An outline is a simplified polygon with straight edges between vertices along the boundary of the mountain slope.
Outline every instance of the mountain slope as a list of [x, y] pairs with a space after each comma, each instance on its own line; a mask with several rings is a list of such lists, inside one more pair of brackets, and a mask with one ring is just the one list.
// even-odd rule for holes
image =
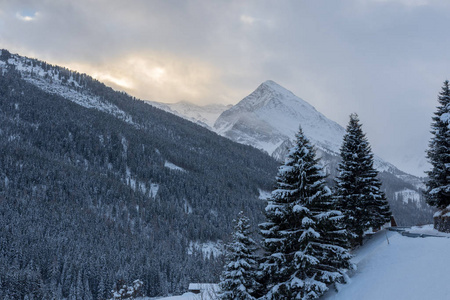
[[204, 257], [201, 248], [203, 243], [225, 240], [231, 230], [231, 221], [242, 209], [256, 222], [262, 219], [262, 202], [258, 199], [260, 190], [270, 190], [278, 164], [268, 156], [251, 147], [235, 143], [197, 125], [153, 107], [124, 93], [116, 92], [88, 76], [36, 60], [14, 55], [3, 49], [0, 55], [0, 203], [0, 298], [62, 299], [72, 297], [77, 293], [106, 298], [117, 280], [133, 281], [138, 278], [144, 281], [146, 295], [155, 296], [184, 291], [188, 283], [217, 281], [222, 262], [214, 257]]

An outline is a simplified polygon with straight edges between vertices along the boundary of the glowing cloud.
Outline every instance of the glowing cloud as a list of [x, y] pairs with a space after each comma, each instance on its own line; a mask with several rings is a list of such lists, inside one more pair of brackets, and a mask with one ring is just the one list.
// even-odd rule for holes
[[105, 63], [99, 63], [95, 65], [81, 64], [76, 63], [66, 64], [69, 68], [92, 75], [93, 77], [118, 90], [122, 90], [132, 95], [145, 100], [152, 100], [166, 102], [177, 102], [183, 100], [191, 101], [199, 103], [206, 103], [211, 99], [217, 99], [218, 81], [218, 71], [207, 63], [186, 57], [185, 58], [172, 56], [165, 53], [136, 53], [123, 57], [118, 57], [112, 60], [114, 63], [109, 62]]
[[107, 73], [94, 73], [92, 76], [97, 79], [103, 82], [108, 82], [116, 86], [120, 87], [124, 89], [133, 89], [134, 86], [132, 82], [127, 78], [122, 78], [124, 77], [119, 78]]

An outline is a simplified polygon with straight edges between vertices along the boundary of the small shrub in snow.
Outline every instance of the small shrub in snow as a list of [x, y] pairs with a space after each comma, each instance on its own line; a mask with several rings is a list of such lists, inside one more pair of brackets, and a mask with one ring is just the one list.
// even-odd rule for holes
[[112, 293], [112, 297], [107, 300], [129, 299], [136, 299], [134, 298], [143, 296], [143, 283], [140, 279], [133, 281], [132, 285], [127, 285], [124, 280], [119, 280], [116, 284], [114, 289], [110, 292]]

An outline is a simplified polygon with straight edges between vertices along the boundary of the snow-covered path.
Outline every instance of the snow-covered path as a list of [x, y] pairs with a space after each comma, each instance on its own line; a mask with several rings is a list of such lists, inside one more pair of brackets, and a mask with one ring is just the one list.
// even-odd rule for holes
[[[450, 257], [449, 253], [450, 245], [450, 238], [442, 237], [412, 238], [403, 236], [397, 232], [383, 231], [376, 234], [360, 249], [355, 254], [353, 261], [358, 265], [358, 269], [353, 275], [349, 284], [343, 285], [338, 293], [330, 291], [323, 299], [344, 300], [375, 300], [406, 299], [410, 300], [439, 299], [450, 299], [450, 286], [449, 282]], [[386, 237], [390, 240], [388, 244]]]

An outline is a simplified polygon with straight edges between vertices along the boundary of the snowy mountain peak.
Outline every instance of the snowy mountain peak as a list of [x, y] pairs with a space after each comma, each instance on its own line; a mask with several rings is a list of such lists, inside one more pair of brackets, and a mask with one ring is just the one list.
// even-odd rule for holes
[[343, 127], [328, 119], [311, 105], [283, 87], [273, 81], [269, 80], [261, 84], [257, 89], [234, 106], [221, 114], [214, 126], [215, 130], [220, 134], [239, 142], [245, 143], [266, 151], [270, 154], [278, 153], [283, 154], [278, 147], [286, 147], [286, 140], [292, 140], [300, 125], [305, 133], [315, 145], [328, 152], [338, 153], [344, 132]]
[[279, 93], [280, 94], [293, 94], [292, 92], [283, 87], [277, 83], [271, 80], [267, 80], [260, 85], [260, 87], [266, 87], [273, 90], [274, 91]]
[[290, 91], [275, 82], [271, 80], [267, 80], [260, 85], [256, 90], [237, 104], [237, 108], [243, 109], [249, 111], [253, 111], [265, 106], [269, 106], [273, 108], [283, 106], [294, 107], [298, 105], [301, 105], [308, 109], [311, 109], [315, 111], [315, 108], [305, 101], [301, 99], [296, 96]]
[[295, 96], [292, 92], [275, 82], [271, 80], [268, 80], [264, 82], [257, 88], [257, 90], [262, 89], [270, 91], [274, 96], [277, 96], [283, 98], [288, 98], [294, 96], [295, 98]]

